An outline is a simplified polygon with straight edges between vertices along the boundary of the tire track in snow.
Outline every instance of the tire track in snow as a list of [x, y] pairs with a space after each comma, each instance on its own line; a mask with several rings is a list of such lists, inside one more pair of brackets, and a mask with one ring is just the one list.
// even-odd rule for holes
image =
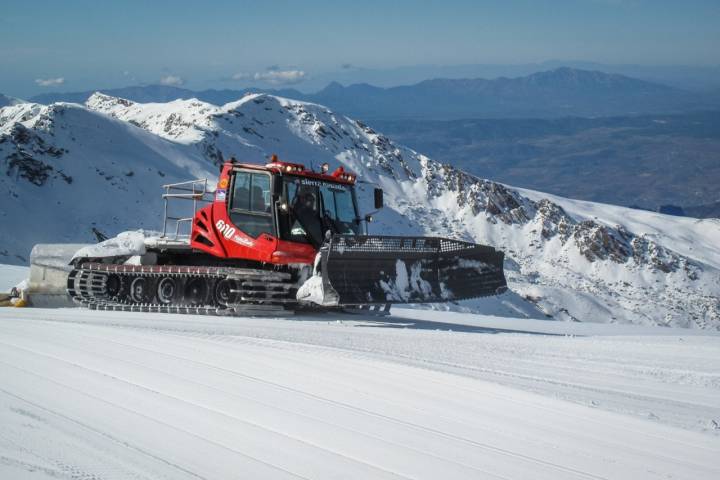
[[[155, 419], [137, 411], [121, 405], [87, 393], [54, 380], [36, 372], [15, 366], [0, 359], [0, 363], [8, 367], [39, 378], [46, 382], [51, 383], [74, 392], [79, 395], [87, 397], [100, 402], [105, 403], [117, 409], [142, 417], [151, 422], [161, 424], [169, 428], [197, 438], [202, 441], [216, 446], [225, 449], [250, 460], [280, 471], [296, 478], [301, 478], [305, 480], [310, 480], [309, 478], [301, 476], [277, 466], [251, 457], [226, 445], [211, 440], [168, 423]], [[49, 411], [75, 421], [79, 424], [89, 427], [76, 420], [53, 411]], [[39, 407], [39, 406], [22, 397], [16, 396], [20, 399]], [[4, 389], [0, 389], [4, 393], [12, 395], [12, 393]], [[205, 478], [196, 474], [199, 478]]]
[[[131, 347], [132, 347], [134, 346], [128, 345], [126, 346]], [[645, 453], [649, 453], [647, 452], [642, 452]], [[635, 448], [634, 450], [636, 450]]]
[[[571, 472], [575, 475], [583, 475], [589, 478], [606, 478], [577, 470], [557, 464], [521, 454], [517, 454], [511, 451], [475, 441], [423, 426], [371, 412], [363, 409], [358, 410], [374, 416], [379, 416], [384, 419], [396, 422], [430, 433], [432, 433], [468, 443], [478, 447], [488, 449], [503, 454], [525, 459], [531, 461], [544, 465], [554, 467], [561, 471]], [[357, 409], [357, 407], [341, 404], [325, 398], [316, 396], [309, 394], [317, 399], [348, 407], [353, 409]], [[287, 390], [289, 387], [273, 384], [274, 386], [283, 388]], [[295, 393], [306, 393], [297, 390], [291, 389]], [[192, 360], [182, 357], [178, 357], [186, 360], [192, 362]], [[259, 380], [266, 383], [264, 380], [253, 378], [255, 380]], [[131, 345], [124, 345], [128, 347], [134, 347]], [[212, 366], [202, 362], [205, 365]]]
[[[397, 368], [392, 364], [387, 362], [387, 357], [383, 356], [378, 356], [371, 353], [368, 355], [358, 355], [353, 351], [347, 352], [343, 352], [346, 358], [364, 358], [369, 357], [375, 361], [382, 360], [374, 365], [378, 370], [383, 370], [397, 373]], [[559, 410], [539, 406], [535, 403], [524, 402], [519, 400], [515, 397], [498, 395], [494, 392], [491, 394], [506, 401], [520, 405], [531, 406], [535, 408], [543, 408], [547, 411], [553, 413], [562, 413], [567, 416], [567, 411], [560, 412]], [[629, 432], [652, 437], [652, 434], [628, 427], [624, 427]], [[247, 341], [242, 343], [249, 344], [258, 344], [262, 345], [266, 342], [278, 342], [274, 340], [269, 340], [257, 339], [257, 341]], [[577, 415], [575, 418], [580, 421], [590, 421], [602, 426], [600, 421], [589, 419]], [[487, 391], [476, 390], [468, 388], [463, 388], [467, 391], [482, 395], [488, 395]], [[308, 345], [309, 349], [313, 349], [317, 348], [324, 349], [336, 350], [335, 347], [329, 347]], [[310, 368], [323, 368], [328, 365], [319, 365], [312, 363], [307, 365]], [[411, 370], [403, 370], [403, 375], [412, 375], [415, 373]], [[428, 377], [416, 375], [421, 379], [426, 382]], [[666, 437], [655, 436], [655, 438], [663, 439]], [[192, 361], [185, 357], [176, 357]], [[133, 347], [133, 345], [123, 344], [128, 347]], [[429, 369], [429, 371], [439, 371], [436, 369]], [[434, 376], [430, 381], [436, 381]], [[693, 444], [688, 444], [688, 446], [698, 446]], [[450, 378], [444, 375], [443, 379]], [[414, 368], [418, 365], [411, 364]], [[453, 388], [457, 384], [452, 384]], [[374, 374], [370, 373], [371, 377]]]
[[[691, 466], [691, 464], [687, 464], [684, 459], [670, 456], [666, 451], [661, 457], [664, 458], [669, 458], [680, 464]], [[656, 452], [651, 450], [638, 450], [637, 446], [633, 447], [632, 445], [626, 445], [623, 447], [645, 454], [656, 455]], [[659, 440], [663, 440], [667, 437], [656, 436], [646, 432], [642, 432], [632, 429], [628, 430], [630, 431], [645, 436], [657, 438]], [[715, 452], [717, 449], [712, 449], [703, 445], [691, 444], [686, 444], [687, 446], [695, 448], [705, 449], [709, 451]], [[560, 411], [556, 409], [546, 409], [546, 411], [566, 415], [566, 411]], [[588, 420], [584, 417], [579, 417], [578, 415], [577, 420], [584, 422]], [[383, 364], [388, 368], [393, 368], [393, 365]], [[515, 401], [509, 397], [503, 397], [507, 400]], [[262, 339], [260, 342], [264, 343], [268, 341]], [[485, 394], [488, 392], [476, 392], [477, 393]], [[191, 361], [185, 357], [178, 357]], [[318, 367], [315, 365], [310, 365], [314, 368]], [[403, 375], [409, 372], [408, 371], [404, 371]], [[602, 424], [598, 421], [594, 422], [598, 424]], [[529, 405], [526, 401], [522, 403]], [[322, 349], [326, 347], [318, 347]], [[424, 376], [422, 380], [426, 380]], [[535, 404], [531, 405], [535, 407]], [[563, 433], [569, 433], [568, 431]], [[628, 419], [632, 421], [633, 419]]]
[[[204, 328], [209, 325], [203, 321], [202, 328], [193, 328], [193, 324], [177, 320], [167, 319], [161, 323], [172, 327], [164, 330], [157, 328], [157, 325], [153, 326], [143, 325], [129, 325], [126, 323], [121, 324], [126, 328], [142, 330], [165, 331], [190, 336], [207, 336], [218, 337], [219, 340], [224, 337], [210, 333], [205, 332]], [[524, 389], [542, 393], [545, 393], [544, 389], [530, 386], [524, 382], [518, 383], [510, 383], [511, 386], [524, 388]], [[586, 377], [589, 372], [586, 361], [593, 361], [590, 359], [580, 359], [579, 361], [583, 363], [582, 368], [574, 370]], [[537, 353], [531, 362], [537, 362], [539, 365], [543, 363], [542, 357], [548, 357], [547, 353], [543, 352], [538, 359]], [[551, 362], [545, 365], [550, 366], [552, 370], [566, 368], [558, 363]], [[492, 381], [498, 381], [497, 375], [494, 375], [494, 370], [490, 369], [481, 371], [488, 375], [493, 375]], [[585, 392], [582, 387], [578, 387], [579, 391], [586, 396], [590, 396], [594, 392], [599, 392], [596, 390]], [[419, 363], [418, 359], [411, 356], [405, 356], [406, 359], [416, 365]], [[219, 327], [221, 333], [225, 330], [232, 332], [237, 331], [225, 325]], [[644, 401], [659, 397], [643, 397], [640, 395], [632, 398]], [[378, 355], [378, 353], [370, 350], [359, 349], [353, 345], [349, 347], [358, 351], [364, 351]], [[524, 360], [513, 357], [513, 365], [520, 364]], [[627, 380], [630, 387], [636, 379], [632, 378]], [[653, 411], [652, 402], [646, 408], [651, 411]], [[626, 390], [617, 389], [612, 392], [621, 393]], [[521, 379], [523, 377], [512, 377], [508, 375], [504, 379], [515, 378]], [[572, 400], [575, 395], [567, 395], [568, 399]], [[535, 381], [539, 386], [543, 383]], [[403, 355], [396, 355], [401, 359]], [[558, 387], [563, 384], [557, 383]], [[475, 370], [477, 373], [481, 370]], [[658, 388], [652, 385], [650, 387]], [[352, 334], [356, 335], [357, 331]], [[575, 362], [575, 358], [571, 358]], [[456, 369], [460, 367], [455, 366]], [[502, 375], [500, 380], [502, 382]], [[82, 322], [86, 324], [88, 322]], [[224, 338], [228, 338], [226, 335]], [[447, 368], [453, 368], [451, 366]]]
[[[497, 447], [420, 425], [391, 417], [342, 403], [290, 388], [282, 385], [271, 383], [274, 386], [293, 393], [307, 395], [316, 400], [322, 401], [347, 408], [373, 416], [394, 423], [420, 431], [425, 433], [429, 433], [460, 442], [498, 454], [530, 462], [540, 466], [548, 467], [558, 471], [572, 474], [574, 479], [579, 475], [587, 478], [600, 479], [607, 478], [596, 475], [530, 456]], [[253, 378], [253, 380], [268, 383], [268, 382], [261, 379]], [[62, 359], [50, 356], [51, 359], [62, 360]], [[39, 355], [46, 355], [38, 352], [32, 352]], [[212, 367], [212, 365], [202, 363], [206, 366]], [[428, 452], [421, 452], [425, 454], [432, 455]], [[81, 367], [83, 365], [75, 365]], [[104, 375], [108, 374], [100, 373]]]
[[[518, 404], [517, 399], [509, 399], [508, 397], [509, 400], [514, 402]], [[179, 335], [180, 338], [184, 338], [185, 336], [185, 334], [181, 335]], [[248, 342], [252, 342], [254, 340], [250, 339], [247, 339]], [[372, 355], [376, 357], [378, 356], [376, 355]], [[222, 337], [217, 337], [220, 338], [224, 338]], [[333, 347], [329, 347], [327, 348], [331, 348]], [[257, 343], [257, 341], [254, 342]], [[348, 353], [347, 351], [346, 353]], [[383, 358], [385, 358], [384, 356]]]
[[97, 436], [105, 439], [121, 447], [129, 449], [142, 456], [147, 457], [164, 464], [174, 469], [198, 479], [203, 480], [211, 480], [198, 474], [144, 450], [135, 445], [111, 435], [104, 431], [93, 427], [75, 418], [65, 415], [58, 411], [51, 409], [46, 406], [38, 404], [29, 399], [23, 397], [0, 387], [0, 393], [30, 406], [47, 414], [61, 419], [88, 431]]
[[[82, 368], [95, 374], [107, 377], [119, 382], [125, 383], [134, 387], [140, 388], [154, 394], [161, 395], [179, 402], [187, 404], [197, 408], [224, 415], [236, 421], [246, 423], [253, 426], [264, 429], [275, 434], [285, 436], [289, 439], [306, 443], [310, 446], [321, 449], [357, 462], [363, 463], [369, 466], [386, 472], [399, 477], [408, 478], [397, 472], [390, 471], [385, 468], [367, 462], [360, 459], [348, 456], [339, 452], [333, 451], [321, 446], [307, 442], [302, 439], [290, 436], [283, 432], [273, 430], [267, 427], [238, 418], [219, 411], [214, 410], [162, 392], [148, 388], [142, 385], [125, 380], [107, 373], [92, 369], [75, 362], [14, 345], [0, 342], [0, 344], [11, 346], [35, 355], [49, 358], [55, 360], [64, 362], [76, 367]], [[507, 478], [492, 474], [467, 465], [457, 464], [476, 470], [480, 473], [496, 476], [496, 478]], [[53, 381], [55, 383], [83, 394], [80, 390], [68, 385]], [[418, 452], [427, 456], [440, 458], [430, 452]], [[387, 439], [374, 438], [374, 440], [390, 443]], [[116, 404], [98, 397], [93, 397], [114, 405]], [[42, 378], [47, 378], [35, 372], [27, 371]], [[134, 410], [126, 409], [128, 411], [142, 415], [142, 414]], [[171, 426], [171, 424], [154, 419], [156, 421]], [[179, 428], [177, 429], [191, 434], [193, 433]], [[358, 431], [356, 433], [362, 435], [366, 435], [365, 433]], [[214, 441], [201, 437], [212, 443]], [[408, 448], [398, 444], [397, 447]], [[0, 359], [0, 363], [4, 363]]]
[[[223, 337], [218, 337], [211, 340], [205, 339], [204, 338], [204, 342], [206, 342], [210, 344], [215, 344], [220, 343], [216, 340], [223, 340]], [[190, 336], [191, 335], [186, 335], [181, 332], [179, 333], [173, 334], [173, 336], [175, 336], [180, 339], [186, 338]], [[362, 356], [353, 356], [352, 353], [347, 355], [351, 358], [367, 358], [369, 355]], [[393, 366], [389, 365], [386, 365], [389, 370], [394, 370], [392, 371], [399, 370]], [[257, 345], [262, 345], [263, 347], [267, 347], [267, 341], [264, 345], [259, 343], [258, 341], [254, 341], [253, 343]], [[437, 380], [441, 378], [445, 379], [445, 377], [441, 376], [440, 376], [433, 377], [433, 380]], [[333, 352], [329, 352], [327, 356], [331, 358], [333, 356]], [[282, 353], [282, 349], [275, 349], [279, 352]], [[186, 341], [184, 346], [188, 347], [187, 346], [189, 345]], [[377, 357], [377, 355], [370, 355], [371, 356]], [[231, 344], [230, 346], [232, 346], [232, 342], [227, 342]], [[104, 341], [107, 341], [107, 338], [105, 338]], [[187, 359], [189, 360], [187, 361], [193, 361], [191, 360]], [[557, 410], [552, 410], [555, 411], [559, 411]], [[102, 337], [101, 340], [103, 340]], [[152, 339], [149, 340], [152, 341]], [[417, 374], [420, 375], [420, 373]], [[372, 365], [375, 366], [377, 365]]]
[[[521, 373], [504, 370], [501, 365], [507, 365], [510, 361], [514, 369], [517, 362], [515, 357], [510, 358], [505, 354], [505, 363], [497, 362], [495, 368], [484, 368], [473, 365], [474, 369], [462, 370], [463, 365], [449, 362], [434, 364], [437, 369], [463, 375], [472, 376], [512, 387], [547, 395], [548, 391], [554, 395], [562, 394], [562, 398], [584, 405], [598, 406], [596, 399], [601, 395], [599, 406], [603, 409], [646, 418], [646, 412], [656, 412], [663, 423], [688, 428], [689, 422], [692, 429], [700, 429], [699, 423], [720, 417], [720, 408], [713, 408], [715, 391], [705, 395], [705, 400], [696, 399], [695, 403], [690, 403], [657, 395], [644, 395], [646, 388], [667, 388], [657, 386], [658, 381], [645, 376], [641, 378], [629, 376], [625, 382], [625, 388], [600, 388], [567, 381], [563, 382], [549, 377], [541, 377], [530, 375], [523, 377]], [[358, 348], [355, 342], [349, 342], [348, 349], [391, 360], [405, 359], [400, 363], [429, 368], [433, 367], [432, 359], [419, 359], [411, 355], [404, 355], [396, 351], [389, 354], [363, 348]], [[589, 372], [582, 360], [575, 370], [577, 378], [587, 377]], [[545, 370], [555, 374], [555, 370], [565, 368], [549, 362]], [[644, 382], [642, 392], [627, 390], [633, 388], [637, 390], [638, 382]], [[311, 343], [307, 345], [327, 346], [325, 343]], [[688, 387], [681, 393], [686, 396]], [[183, 336], [188, 333], [174, 332]], [[539, 360], [537, 365], [543, 365], [543, 361]], [[677, 392], [672, 397], [676, 397], [681, 394]], [[602, 379], [595, 378], [600, 384]], [[541, 352], [544, 357], [548, 352]], [[193, 338], [199, 334], [192, 333]], [[635, 361], [629, 357], [628, 362]]]
[[[365, 409], [357, 409], [356, 407], [341, 403], [335, 402], [325, 397], [318, 397], [303, 391], [295, 390], [290, 390], [294, 393], [301, 393], [317, 400], [321, 400], [328, 403], [372, 415], [377, 416], [376, 412], [372, 412]], [[269, 384], [275, 387], [280, 387], [280, 385], [275, 383], [268, 383], [267, 381], [245, 375], [233, 370], [225, 369], [220, 369], [226, 372], [245, 378], [264, 383]], [[159, 352], [133, 345], [123, 343], [113, 340], [112, 342], [127, 348], [140, 349], [153, 354], [167, 356], [168, 354]], [[206, 366], [214, 366], [203, 362], [198, 362], [187, 358], [174, 355], [171, 357], [191, 363], [197, 363]], [[223, 390], [218, 389], [211, 385], [200, 383], [205, 387], [210, 388], [229, 395], [237, 396], [236, 394]], [[109, 357], [119, 361], [133, 363], [117, 357]], [[426, 451], [421, 453], [431, 456], [438, 456]], [[411, 424], [416, 428], [427, 428], [415, 424]], [[365, 433], [355, 430], [355, 432], [361, 435], [368, 435]], [[313, 417], [313, 420], [325, 422], [321, 419]], [[336, 424], [330, 424], [342, 428], [347, 428]], [[286, 410], [289, 413], [297, 414], [297, 412]], [[377, 440], [388, 441], [387, 439], [376, 438]], [[243, 397], [249, 400], [254, 401], [251, 397]], [[185, 380], [196, 382], [193, 380], [182, 378]], [[471, 440], [463, 439], [465, 441], [472, 442]], [[166, 375], [168, 372], [162, 371]], [[287, 387], [283, 386], [283, 387], [286, 391]], [[380, 417], [386, 419], [389, 417]]]
[[[274, 430], [262, 425], [247, 421], [223, 412], [217, 411], [159, 391], [148, 388], [142, 385], [131, 382], [100, 371], [95, 370], [74, 362], [21, 347], [0, 342], [0, 344], [3, 344], [24, 350], [35, 355], [42, 356], [67, 363], [74, 366], [90, 371], [96, 374], [106, 376], [120, 382], [126, 383], [135, 387], [141, 388], [150, 392], [168, 397], [179, 402], [186, 403], [198, 408], [225, 415], [234, 420], [265, 429], [273, 433], [285, 436], [293, 440], [301, 441], [313, 447], [322, 449], [358, 462], [364, 463], [374, 468], [385, 471], [394, 475], [409, 478], [397, 472], [390, 471], [382, 467], [354, 457], [350, 457], [339, 452], [331, 450], [316, 444], [310, 443], [302, 439], [290, 436], [285, 433]], [[440, 457], [430, 452], [415, 450], [424, 456], [433, 457], [474, 470], [484, 475], [488, 475], [496, 478], [505, 479], [509, 478], [476, 467], [445, 458]], [[576, 474], [582, 474], [582, 472], [578, 472], [563, 466], [551, 464], [537, 459], [538, 463], [544, 464], [555, 467], [559, 470]], [[315, 421], [326, 423], [340, 428], [347, 429], [345, 427], [316, 418], [308, 417]], [[370, 440], [374, 440], [392, 444], [394, 443], [384, 438], [370, 436]], [[367, 433], [355, 430], [353, 433], [364, 436], [369, 436]], [[442, 432], [435, 432], [447, 438], [456, 438]], [[408, 425], [412, 425], [419, 430], [428, 430], [416, 425], [399, 422]], [[587, 478], [594, 478], [599, 479], [606, 478], [587, 474]], [[324, 400], [330, 403], [337, 403], [320, 397], [315, 397], [316, 400]], [[398, 447], [414, 450], [406, 446], [395, 444]], [[74, 389], [73, 387], [55, 382], [67, 388]], [[383, 419], [396, 421], [389, 417], [382, 416]], [[466, 443], [475, 443], [469, 440], [463, 439]], [[212, 386], [201, 384], [208, 388], [213, 388]], [[366, 411], [362, 411], [366, 413], [370, 413], [374, 416], [379, 416]], [[121, 359], [114, 358], [115, 360], [122, 361]], [[296, 415], [298, 413], [287, 411]], [[42, 376], [34, 372], [36, 376]], [[228, 391], [223, 393], [230, 394]]]

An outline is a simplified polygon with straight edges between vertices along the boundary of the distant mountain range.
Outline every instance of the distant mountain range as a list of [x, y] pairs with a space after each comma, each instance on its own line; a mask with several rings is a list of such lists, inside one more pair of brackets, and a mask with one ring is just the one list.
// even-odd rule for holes
[[709, 91], [720, 87], [720, 65], [660, 65], [608, 64], [595, 62], [571, 60], [551, 60], [538, 63], [510, 64], [412, 65], [388, 68], [366, 68], [358, 66], [348, 65], [344, 68], [330, 72], [314, 74], [303, 83], [304, 91], [318, 91], [332, 81], [337, 81], [344, 85], [359, 83], [366, 83], [382, 87], [391, 87], [399, 85], [411, 85], [427, 79], [438, 78], [483, 78], [490, 79], [502, 77], [512, 78], [525, 76], [562, 67], [617, 74], [692, 91]]
[[427, 80], [414, 85], [383, 89], [366, 85], [353, 85], [346, 87], [333, 83], [315, 95], [316, 101], [364, 118], [422, 118], [426, 119], [563, 117], [568, 116], [595, 116], [684, 111], [707, 107], [706, 100], [697, 94], [662, 85], [634, 79], [620, 75], [566, 68], [514, 78], [452, 80], [448, 79]]
[[[413, 85], [383, 88], [365, 84], [342, 85], [334, 81], [316, 93], [307, 94], [293, 89], [267, 90], [253, 88], [238, 90], [214, 90], [194, 91], [176, 87], [153, 85], [100, 90], [106, 94], [140, 102], [165, 102], [177, 99], [197, 99], [218, 105], [234, 101], [249, 93], [267, 93], [327, 105], [339, 112], [364, 119], [435, 119], [444, 120], [470, 118], [553, 118], [571, 116], [595, 117], [600, 116], [685, 112], [720, 107], [720, 96], [690, 92], [672, 87], [615, 74], [562, 67], [515, 78], [477, 79], [436, 79], [423, 81]], [[30, 98], [33, 102], [48, 104], [59, 101], [84, 103], [94, 91], [72, 93], [49, 93]]]

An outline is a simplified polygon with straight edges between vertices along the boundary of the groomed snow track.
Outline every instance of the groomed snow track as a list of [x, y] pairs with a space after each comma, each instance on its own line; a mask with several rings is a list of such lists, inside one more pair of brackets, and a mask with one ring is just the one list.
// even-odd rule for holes
[[[511, 333], [475, 325], [497, 322], [491, 318], [425, 312], [415, 320], [412, 312], [380, 321], [353, 316], [298, 316], [291, 319], [232, 318], [88, 311], [79, 309], [0, 309], [0, 478], [198, 479], [239, 478], [550, 479], [711, 479], [720, 477], [719, 436], [670, 426], [651, 419], [605, 411], [559, 399], [557, 394], [540, 395], [472, 377], [472, 365], [482, 365], [498, 374], [512, 370], [502, 351], [511, 347], [517, 359], [545, 350], [547, 357], [537, 357], [536, 377], [550, 379], [554, 373], [547, 361], [586, 373], [577, 383], [596, 381], [596, 391], [619, 391], [615, 383], [596, 372], [606, 357], [619, 380], [625, 378], [623, 369], [611, 363], [618, 353], [629, 351], [643, 370], [625, 390], [638, 389], [668, 404], [673, 391], [682, 392], [701, 410], [719, 388], [703, 369], [715, 367], [716, 338], [694, 337], [654, 342], [546, 336]], [[699, 383], [710, 378], [705, 389], [660, 389], [658, 379], [679, 369]], [[641, 353], [649, 351], [656, 371], [645, 373]], [[544, 330], [558, 328], [558, 322], [534, 322]], [[465, 355], [465, 362], [451, 361], [455, 354]], [[495, 353], [483, 360], [485, 345]], [[442, 323], [473, 317], [469, 323]], [[655, 388], [642, 387], [655, 378]], [[676, 369], [661, 366], [670, 360]]]

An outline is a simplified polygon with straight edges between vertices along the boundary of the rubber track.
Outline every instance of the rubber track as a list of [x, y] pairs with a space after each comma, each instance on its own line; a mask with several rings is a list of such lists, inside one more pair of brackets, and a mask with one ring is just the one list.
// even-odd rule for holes
[[[208, 315], [263, 314], [289, 314], [293, 312], [285, 308], [294, 306], [295, 301], [293, 289], [295, 286], [289, 273], [255, 269], [202, 266], [146, 265], [106, 264], [100, 263], [83, 263], [69, 274], [67, 285], [67, 292], [75, 302], [89, 309], [140, 312], [153, 312]], [[198, 305], [156, 303], [135, 303], [128, 298], [118, 299], [108, 299], [105, 291], [108, 274], [117, 274], [128, 279], [140, 277], [155, 278], [202, 278], [208, 280], [208, 284], [225, 279], [237, 281], [241, 286], [252, 288], [233, 291], [239, 296], [241, 301], [225, 305], [216, 304]], [[267, 287], [258, 291], [257, 287]], [[213, 292], [207, 292], [208, 297]]]

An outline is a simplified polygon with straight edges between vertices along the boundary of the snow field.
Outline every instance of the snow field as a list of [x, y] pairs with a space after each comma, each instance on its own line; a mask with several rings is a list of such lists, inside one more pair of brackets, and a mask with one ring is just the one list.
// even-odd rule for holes
[[[711, 431], [700, 432], [687, 410], [704, 409], [704, 413], [718, 419], [718, 335], [654, 336], [659, 329], [639, 329], [615, 338], [610, 326], [596, 326], [595, 337], [552, 336], [515, 332], [557, 329], [558, 322], [522, 321], [440, 312], [401, 310], [397, 315], [381, 321], [355, 316], [297, 316], [289, 319], [200, 317], [67, 310], [1, 309], [0, 316], [0, 421], [5, 427], [0, 435], [0, 477], [14, 478], [92, 477], [113, 478], [663, 478], [715, 478], [719, 473], [720, 438]], [[644, 400], [659, 412], [654, 419], [635, 410]], [[595, 399], [598, 406], [584, 406], [583, 394]]]

